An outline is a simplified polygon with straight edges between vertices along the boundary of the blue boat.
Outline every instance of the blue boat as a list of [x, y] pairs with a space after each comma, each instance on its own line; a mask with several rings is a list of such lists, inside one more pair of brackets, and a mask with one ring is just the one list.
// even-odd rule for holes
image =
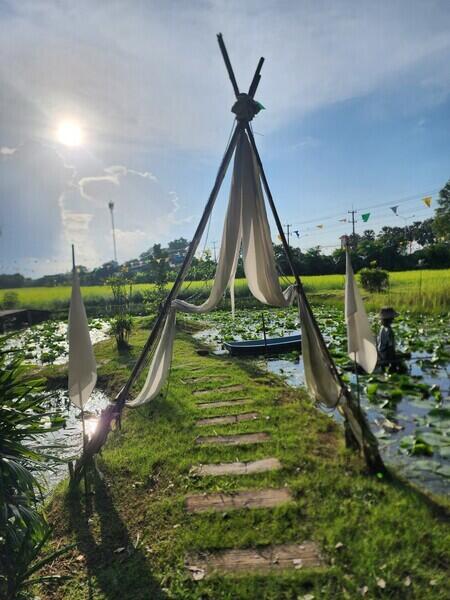
[[229, 342], [224, 342], [224, 347], [232, 355], [241, 355], [280, 354], [301, 349], [301, 335], [298, 334], [288, 336], [273, 338], [268, 338], [260, 340], [256, 340]]

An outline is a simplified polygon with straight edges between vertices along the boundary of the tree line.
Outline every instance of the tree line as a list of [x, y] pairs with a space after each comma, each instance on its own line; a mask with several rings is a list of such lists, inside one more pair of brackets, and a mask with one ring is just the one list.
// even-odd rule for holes
[[[389, 271], [436, 268], [450, 268], [450, 179], [439, 193], [438, 205], [433, 218], [415, 222], [408, 226], [402, 227], [385, 226], [377, 233], [370, 228], [361, 233], [350, 236], [350, 242], [354, 269], [376, 266]], [[138, 257], [120, 265], [113, 261], [109, 261], [98, 267], [90, 270], [83, 266], [79, 267], [81, 285], [93, 285], [106, 284], [112, 277], [125, 273], [128, 280], [138, 283], [159, 283], [166, 282], [174, 279], [190, 242], [184, 238], [179, 238], [170, 242], [166, 248], [157, 243]], [[296, 247], [291, 247], [294, 261], [299, 273], [303, 275], [340, 274], [345, 273], [345, 253], [343, 249], [337, 249], [330, 254], [324, 254], [320, 246], [315, 246], [304, 251]], [[36, 279], [27, 278], [20, 274], [0, 274], [0, 289], [34, 286], [47, 286], [68, 285], [72, 279], [69, 273], [49, 275]], [[199, 257], [194, 257], [187, 280], [207, 280], [214, 277], [216, 262], [207, 250]], [[279, 243], [274, 246], [275, 255], [280, 274], [289, 275], [290, 271], [283, 248]], [[237, 277], [244, 277], [242, 259], [238, 263]]]

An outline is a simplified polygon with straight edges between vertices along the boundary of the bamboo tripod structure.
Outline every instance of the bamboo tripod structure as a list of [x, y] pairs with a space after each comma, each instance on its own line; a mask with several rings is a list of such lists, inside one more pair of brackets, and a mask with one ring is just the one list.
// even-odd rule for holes
[[[246, 133], [248, 137], [259, 168], [262, 183], [268, 202], [273, 214], [276, 225], [299, 295], [310, 311], [310, 306], [307, 299], [288, 244], [273, 198], [250, 124], [250, 122], [262, 107], [254, 99], [261, 77], [260, 73], [265, 59], [260, 58], [247, 94], [240, 92], [222, 35], [218, 34], [218, 42], [236, 99], [231, 111], [236, 115], [236, 125], [219, 167], [214, 184], [202, 216], [189, 246], [186, 256], [174, 283], [164, 302], [146, 342], [127, 381], [116, 397], [114, 404], [106, 408], [101, 414], [95, 435], [89, 441], [82, 456], [76, 465], [73, 481], [78, 481], [89, 458], [99, 452], [105, 442], [113, 421], [119, 421], [131, 388], [143, 369], [147, 356], [152, 349], [164, 324], [172, 303], [176, 299], [191, 263], [211, 213], [241, 133]], [[312, 316], [321, 346], [334, 376], [341, 386], [342, 393], [352, 417], [357, 423], [362, 435], [362, 442], [357, 440], [349, 424], [347, 416], [344, 411], [346, 422], [346, 438], [350, 445], [358, 447], [363, 453], [370, 471], [384, 471], [384, 465], [378, 451], [378, 445], [375, 437], [371, 431], [363, 413], [339, 374], [333, 361], [314, 317]]]

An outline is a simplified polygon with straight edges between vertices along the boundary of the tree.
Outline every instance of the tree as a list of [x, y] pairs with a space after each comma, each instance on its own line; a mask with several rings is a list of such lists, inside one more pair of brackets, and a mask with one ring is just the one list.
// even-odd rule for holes
[[18, 273], [14, 274], [4, 274], [0, 275], [0, 289], [17, 288], [23, 287], [25, 283], [25, 277]]
[[440, 240], [450, 242], [450, 178], [441, 190], [439, 194], [438, 205], [439, 205], [435, 212], [435, 215], [433, 227], [436, 235]]
[[436, 238], [434, 230], [434, 219], [430, 218], [423, 221], [415, 221], [409, 228], [410, 232], [411, 240], [423, 247], [436, 243]]

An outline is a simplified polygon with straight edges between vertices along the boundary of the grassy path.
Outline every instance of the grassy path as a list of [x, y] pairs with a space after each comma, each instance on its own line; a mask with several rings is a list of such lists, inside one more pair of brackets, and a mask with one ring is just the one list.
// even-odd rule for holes
[[[181, 333], [177, 338], [170, 384], [166, 396], [144, 407], [126, 412], [121, 431], [112, 434], [99, 462], [104, 479], [96, 479], [92, 513], [86, 523], [81, 500], [60, 490], [51, 503], [50, 519], [55, 529], [55, 544], [76, 540], [77, 549], [53, 566], [55, 571], [73, 576], [69, 582], [41, 591], [40, 597], [51, 600], [76, 600], [87, 598], [107, 600], [153, 600], [159, 598], [196, 599], [292, 599], [305, 598], [326, 599], [349, 598], [448, 598], [450, 531], [443, 514], [435, 514], [423, 497], [399, 484], [367, 476], [360, 460], [344, 449], [342, 432], [332, 419], [316, 410], [304, 392], [287, 388], [278, 378], [252, 371], [247, 364], [225, 358], [199, 356], [190, 337]], [[321, 566], [311, 566], [290, 560], [288, 569], [281, 569], [277, 558], [272, 556], [273, 570], [265, 574], [246, 572], [208, 576], [208, 569], [195, 561], [195, 557], [221, 556], [224, 550], [267, 549], [282, 544], [294, 545], [316, 543], [326, 562]], [[187, 511], [186, 498], [224, 495], [228, 500], [238, 491], [287, 490], [272, 507]], [[100, 367], [100, 381], [112, 391], [121, 385], [146, 334], [140, 329], [132, 338], [133, 352], [128, 356], [118, 356], [109, 340], [96, 346]], [[239, 445], [196, 443], [197, 438], [257, 433], [268, 434], [264, 443]], [[199, 419], [257, 412], [257, 418], [197, 424]], [[205, 465], [216, 466], [239, 462], [238, 473], [205, 475]], [[252, 461], [261, 461], [272, 458], [272, 470], [251, 467]], [[192, 579], [196, 569], [188, 571], [186, 563], [199, 568], [199, 581]]]

